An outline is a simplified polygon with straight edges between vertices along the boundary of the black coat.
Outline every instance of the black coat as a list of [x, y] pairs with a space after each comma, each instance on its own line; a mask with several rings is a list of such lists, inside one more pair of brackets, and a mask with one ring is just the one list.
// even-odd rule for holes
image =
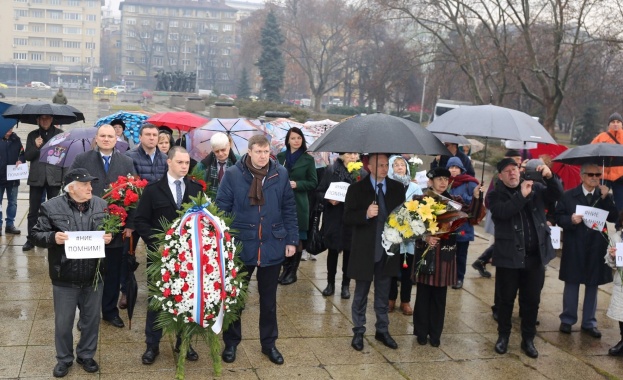
[[489, 206], [495, 226], [494, 238], [495, 237], [493, 257], [493, 264], [499, 267], [514, 269], [524, 268], [526, 252], [521, 210], [524, 209], [531, 217], [537, 232], [538, 244], [542, 264], [545, 265], [556, 256], [550, 238], [551, 231], [546, 222], [545, 204], [559, 199], [563, 191], [560, 182], [554, 178], [545, 179], [545, 185], [538, 183], [534, 183], [532, 193], [524, 198], [519, 189], [512, 191], [506, 187], [502, 181], [497, 181], [494, 190], [488, 194]]
[[[25, 159], [30, 162], [29, 173], [27, 183], [30, 186], [37, 186], [41, 187], [47, 184], [51, 186], [61, 186], [62, 182], [63, 171], [62, 167], [40, 162], [40, 149], [54, 136], [64, 132], [52, 125], [48, 130], [44, 130], [40, 127], [30, 132], [27, 136], [25, 152]], [[40, 148], [36, 147], [35, 141], [37, 137], [42, 137], [43, 143]]]
[[24, 150], [21, 140], [16, 133], [12, 133], [8, 139], [0, 138], [0, 185], [8, 187], [11, 186], [15, 186], [19, 185], [19, 180], [11, 181], [7, 181], [7, 165], [15, 165], [18, 160], [23, 163], [25, 163]]
[[[154, 183], [150, 184], [145, 188], [137, 206], [134, 222], [135, 230], [151, 249], [155, 248], [159, 243], [154, 236], [163, 231], [161, 220], [165, 219], [166, 221], [171, 222], [179, 216], [177, 212], [178, 210], [174, 197], [168, 184], [168, 177], [166, 174], [162, 179]], [[190, 196], [197, 196], [202, 190], [202, 186], [197, 182], [184, 177], [185, 189], [183, 199], [183, 204], [190, 201]]]
[[[581, 185], [573, 189], [566, 191], [556, 206], [555, 216], [558, 225], [563, 228], [563, 247], [559, 275], [560, 280], [575, 284], [600, 285], [612, 282], [612, 269], [604, 262], [604, 256], [608, 247], [608, 238], [600, 232], [589, 228], [582, 222], [574, 225], [571, 221], [571, 216], [575, 213], [577, 205], [589, 206]], [[599, 199], [593, 207], [605, 210], [609, 212], [607, 220], [615, 223], [617, 219], [617, 210], [611, 194], [602, 200], [600, 189], [596, 188], [593, 195], [593, 199]]]
[[334, 163], [327, 168], [317, 189], [317, 200], [323, 203], [322, 226], [321, 231], [325, 245], [329, 249], [333, 249], [339, 252], [345, 249], [349, 250], [352, 237], [352, 227], [344, 225], [343, 221], [344, 207], [344, 203], [340, 202], [334, 206], [324, 198], [325, 194], [331, 183], [336, 182], [346, 182], [352, 184], [354, 181], [348, 172], [341, 159], [338, 158]]
[[[344, 224], [352, 226], [352, 234], [351, 253], [347, 273], [351, 279], [369, 281], [373, 281], [375, 248], [377, 233], [377, 218], [366, 219], [367, 207], [374, 202], [376, 193], [369, 176], [351, 185], [348, 189], [344, 206]], [[387, 188], [385, 192], [385, 203], [389, 213], [405, 201], [405, 195], [404, 186], [399, 182], [386, 178]], [[398, 276], [400, 267], [400, 255], [388, 256], [384, 253], [385, 267], [384, 274], [394, 277]]]

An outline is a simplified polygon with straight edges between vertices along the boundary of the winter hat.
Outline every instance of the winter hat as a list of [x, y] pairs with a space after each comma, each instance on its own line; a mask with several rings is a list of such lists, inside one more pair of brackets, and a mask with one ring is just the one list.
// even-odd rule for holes
[[496, 166], [497, 168], [498, 173], [501, 173], [508, 165], [512, 165], [519, 166], [514, 159], [508, 157], [499, 161]]
[[623, 119], [621, 115], [617, 112], [614, 113], [610, 115], [608, 123], [613, 122], [611, 121], [617, 120], [623, 122]]
[[446, 169], [448, 169], [453, 166], [459, 167], [461, 170], [461, 174], [465, 173], [466, 170], [460, 158], [456, 157], [451, 157], [448, 161], [446, 167]]
[[427, 174], [428, 179], [433, 179], [439, 177], [446, 177], [450, 179], [451, 175], [448, 169], [439, 167], [435, 167], [437, 168], [431, 169]]
[[512, 149], [506, 150], [505, 157], [513, 157], [522, 156], [522, 155], [518, 150]]

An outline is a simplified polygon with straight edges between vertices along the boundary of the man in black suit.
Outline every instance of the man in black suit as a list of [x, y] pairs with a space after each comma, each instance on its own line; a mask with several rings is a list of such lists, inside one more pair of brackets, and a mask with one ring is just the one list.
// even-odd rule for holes
[[[167, 162], [168, 170], [165, 176], [158, 181], [150, 184], [144, 190], [136, 210], [136, 216], [134, 220], [134, 226], [140, 237], [147, 243], [149, 250], [156, 250], [159, 242], [155, 237], [163, 227], [160, 222], [163, 218], [170, 222], [178, 217], [177, 211], [181, 209], [181, 205], [190, 201], [190, 196], [197, 196], [202, 190], [202, 185], [186, 177], [188, 173], [190, 164], [190, 156], [184, 147], [174, 146], [169, 150]], [[147, 314], [145, 330], [147, 348], [142, 357], [142, 364], [152, 364], [159, 354], [159, 345], [162, 335], [162, 330], [154, 328], [159, 311], [148, 310]], [[199, 358], [197, 354], [190, 346], [187, 356], [187, 360], [195, 361]], [[179, 348], [180, 340], [179, 337], [176, 346], [176, 352]]]
[[[114, 149], [117, 141], [114, 127], [105, 124], [99, 127], [95, 139], [96, 149], [77, 155], [70, 169], [84, 168], [93, 176], [98, 178], [92, 182], [92, 194], [99, 197], [103, 197], [105, 189], [120, 176], [136, 175], [132, 159]], [[124, 328], [124, 321], [120, 318], [117, 306], [119, 292], [121, 271], [124, 264], [122, 259], [123, 249], [123, 235], [129, 238], [131, 234], [133, 212], [129, 213], [123, 233], [115, 235], [113, 241], [105, 247], [106, 261], [106, 268], [102, 301], [102, 319], [113, 326], [120, 328]]]
[[356, 281], [352, 310], [354, 336], [351, 344], [354, 349], [359, 351], [363, 350], [363, 338], [365, 331], [367, 299], [372, 282], [374, 281], [374, 308], [376, 316], [376, 331], [375, 338], [391, 349], [397, 349], [397, 344], [388, 332], [388, 307], [391, 278], [398, 276], [400, 255], [388, 256], [381, 244], [381, 236], [385, 222], [390, 212], [405, 201], [405, 192], [402, 184], [387, 177], [389, 166], [388, 154], [374, 154], [369, 157], [369, 169], [371, 174], [362, 180], [351, 185], [347, 190], [343, 222], [353, 227], [352, 233], [351, 256], [347, 270], [348, 276]]

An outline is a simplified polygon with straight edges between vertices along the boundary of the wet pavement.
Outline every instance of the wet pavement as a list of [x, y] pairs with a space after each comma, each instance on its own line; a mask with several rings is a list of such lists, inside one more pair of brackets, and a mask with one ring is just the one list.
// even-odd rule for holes
[[[234, 364], [223, 364], [222, 378], [249, 379], [503, 379], [576, 379], [623, 378], [623, 359], [606, 355], [608, 349], [620, 340], [618, 324], [606, 317], [612, 284], [600, 287], [597, 318], [603, 337], [597, 340], [581, 332], [576, 324], [571, 335], [558, 333], [563, 284], [558, 279], [559, 259], [553, 260], [548, 267], [539, 316], [540, 324], [535, 342], [540, 355], [538, 359], [530, 359], [521, 352], [517, 308], [508, 354], [498, 356], [493, 349], [497, 334], [490, 308], [493, 297], [494, 279], [481, 278], [469, 265], [463, 290], [449, 289], [445, 325], [440, 347], [419, 346], [413, 335], [413, 318], [396, 311], [390, 314], [390, 332], [400, 347], [393, 351], [374, 339], [373, 295], [370, 296], [367, 318], [369, 322], [363, 352], [351, 349], [351, 300], [342, 300], [338, 294], [325, 298], [320, 294], [326, 284], [326, 255], [320, 254], [317, 261], [302, 261], [297, 283], [278, 287], [279, 338], [276, 345], [285, 357], [285, 365], [273, 365], [260, 351], [258, 324], [259, 306], [255, 279], [251, 281], [249, 297], [243, 319], [244, 336]], [[27, 188], [22, 180], [18, 205], [17, 225], [24, 232], [18, 236], [0, 236], [0, 378], [38, 379], [51, 377], [55, 362], [53, 305], [46, 250], [38, 248], [28, 252], [22, 252], [26, 232]], [[101, 323], [98, 350], [95, 358], [101, 366], [97, 373], [88, 374], [78, 365], [71, 366], [67, 379], [166, 379], [174, 377], [175, 360], [172, 338], [164, 337], [160, 347], [161, 354], [152, 366], [141, 365], [141, 356], [145, 348], [143, 330], [147, 305], [144, 250], [141, 243], [137, 257], [141, 265], [138, 271], [139, 297], [131, 329], [120, 329]], [[193, 345], [200, 355], [199, 361], [187, 363], [187, 379], [204, 379], [214, 377], [207, 347], [202, 341]], [[468, 263], [472, 262], [488, 245], [487, 235], [477, 226], [479, 237], [470, 245]], [[90, 123], [97, 114], [97, 106], [86, 116]], [[74, 339], [76, 343], [79, 332], [74, 328]], [[127, 315], [122, 310], [121, 317], [127, 322]], [[415, 286], [410, 304], [414, 304]], [[495, 268], [487, 267], [495, 274]]]

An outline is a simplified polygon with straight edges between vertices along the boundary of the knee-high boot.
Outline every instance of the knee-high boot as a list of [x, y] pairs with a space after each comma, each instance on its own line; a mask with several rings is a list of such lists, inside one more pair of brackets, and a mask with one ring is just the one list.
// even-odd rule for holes
[[282, 270], [278, 278], [278, 283], [281, 284], [284, 278], [288, 275], [291, 270], [293, 257], [286, 257], [282, 265]]
[[291, 265], [288, 271], [281, 281], [281, 285], [288, 285], [293, 283], [297, 281], [297, 272], [301, 259], [302, 255], [302, 251], [296, 251], [294, 255], [291, 258]]

